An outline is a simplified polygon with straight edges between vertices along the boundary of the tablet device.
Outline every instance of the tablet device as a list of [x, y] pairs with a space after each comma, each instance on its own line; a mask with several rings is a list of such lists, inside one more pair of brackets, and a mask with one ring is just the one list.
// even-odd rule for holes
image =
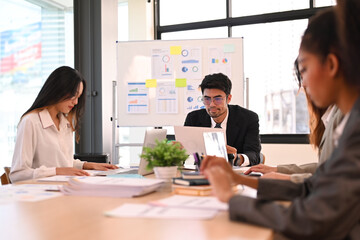
[[228, 157], [225, 140], [224, 139], [224, 133], [222, 132], [204, 132], [203, 134], [206, 151], [206, 155], [210, 155], [225, 158], [228, 162]]

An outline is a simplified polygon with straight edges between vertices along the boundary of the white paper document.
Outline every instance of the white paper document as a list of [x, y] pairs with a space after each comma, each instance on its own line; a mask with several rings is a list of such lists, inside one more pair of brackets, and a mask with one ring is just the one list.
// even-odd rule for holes
[[188, 79], [187, 84], [184, 94], [184, 112], [187, 113], [188, 113], [194, 110], [197, 110], [205, 108], [202, 101], [202, 94], [200, 89], [198, 86], [200, 85], [201, 81], [197, 80], [189, 80]]
[[133, 218], [147, 218], [170, 219], [184, 219], [201, 220], [210, 219], [216, 216], [217, 212], [216, 210], [192, 209], [174, 208], [155, 206], [144, 204], [124, 204], [117, 208], [107, 212], [104, 212], [106, 216], [114, 217]]
[[209, 66], [208, 64], [209, 68], [208, 70], [209, 74], [216, 73], [222, 73], [226, 75], [231, 79], [231, 70], [232, 72], [231, 64], [232, 66], [231, 55], [233, 53], [226, 52], [225, 53], [223, 48], [213, 47], [209, 47], [208, 52], [209, 56], [208, 60]]
[[179, 78], [196, 79], [201, 79], [202, 77], [202, 52], [201, 47], [191, 47], [183, 46], [179, 60], [179, 64], [175, 65], [177, 66], [177, 77]]
[[178, 112], [178, 91], [173, 81], [169, 81], [161, 82], [160, 81], [157, 83], [156, 96], [156, 113], [161, 114], [177, 114]]
[[131, 82], [127, 83], [127, 113], [132, 114], [145, 114], [149, 113], [149, 97], [148, 88], [146, 88], [145, 82]]
[[82, 177], [78, 176], [74, 176], [60, 175], [57, 175], [53, 176], [37, 179], [38, 182], [67, 182], [72, 178], [86, 178], [86, 176]]
[[173, 78], [173, 57], [170, 53], [170, 49], [168, 48], [159, 48], [155, 49], [152, 49], [151, 55], [152, 73], [152, 78], [155, 79], [169, 79]]
[[194, 196], [189, 196], [176, 195], [156, 201], [155, 201], [149, 203], [156, 206], [171, 207], [183, 208], [200, 209], [220, 210], [224, 211], [228, 210], [228, 204], [226, 203], [221, 202], [215, 197], [208, 197], [200, 196], [202, 197]]
[[63, 196], [63, 193], [58, 192], [60, 185], [35, 184], [21, 184], [17, 185], [10, 185], [0, 186], [0, 204], [4, 204], [18, 201], [33, 202], [49, 199], [56, 197]]

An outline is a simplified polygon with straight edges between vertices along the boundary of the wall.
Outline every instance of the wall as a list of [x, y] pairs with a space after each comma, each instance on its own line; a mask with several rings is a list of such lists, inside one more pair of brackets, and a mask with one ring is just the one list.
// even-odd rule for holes
[[102, 40], [101, 38], [102, 58], [102, 122], [103, 152], [110, 153], [112, 152], [112, 123], [110, 119], [112, 115], [112, 81], [116, 80], [116, 44], [118, 33], [117, 25], [118, 13], [118, 0], [107, 0], [101, 2], [101, 16], [102, 20], [101, 27]]
[[129, 20], [129, 40], [154, 40], [153, 13], [153, 5], [152, 0], [149, 4], [147, 0], [128, 0]]
[[317, 152], [312, 148], [310, 144], [262, 144], [262, 152], [266, 157], [265, 161], [266, 165], [271, 165], [275, 166], [281, 164], [292, 164], [292, 163], [300, 165], [303, 164], [315, 162], [318, 162]]
[[[112, 81], [116, 80], [116, 43], [118, 35], [118, 28], [117, 24], [118, 20], [118, 0], [103, 0], [101, 4], [101, 13], [102, 21], [101, 26], [102, 40], [101, 44], [102, 48], [102, 120], [103, 124], [102, 128], [103, 146], [103, 152], [112, 153], [112, 123], [110, 119], [112, 115]], [[153, 26], [153, 5], [145, 0], [128, 0], [129, 32], [129, 40], [153, 40], [154, 31]], [[134, 137], [138, 136], [135, 129], [129, 134]]]

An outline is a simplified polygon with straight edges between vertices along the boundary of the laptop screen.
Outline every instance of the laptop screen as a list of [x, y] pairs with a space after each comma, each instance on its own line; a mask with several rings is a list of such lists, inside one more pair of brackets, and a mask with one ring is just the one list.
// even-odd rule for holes
[[[165, 129], [148, 129], [150, 130], [146, 130], [145, 137], [144, 136], [143, 150], [144, 152], [144, 147], [148, 147], [153, 148], [156, 144], [156, 140], [161, 141], [165, 139], [166, 139], [167, 130]], [[153, 171], [147, 170], [147, 161], [141, 157], [139, 165], [138, 174], [143, 175], [145, 175], [153, 173]]]

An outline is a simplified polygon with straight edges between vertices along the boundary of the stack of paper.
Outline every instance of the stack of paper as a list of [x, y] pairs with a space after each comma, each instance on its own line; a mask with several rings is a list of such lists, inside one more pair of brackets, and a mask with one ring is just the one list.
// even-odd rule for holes
[[72, 178], [68, 181], [68, 185], [64, 185], [60, 190], [66, 195], [96, 196], [115, 197], [130, 197], [139, 196], [154, 191], [162, 185], [163, 180], [156, 179], [136, 178], [114, 178], [92, 177]]

